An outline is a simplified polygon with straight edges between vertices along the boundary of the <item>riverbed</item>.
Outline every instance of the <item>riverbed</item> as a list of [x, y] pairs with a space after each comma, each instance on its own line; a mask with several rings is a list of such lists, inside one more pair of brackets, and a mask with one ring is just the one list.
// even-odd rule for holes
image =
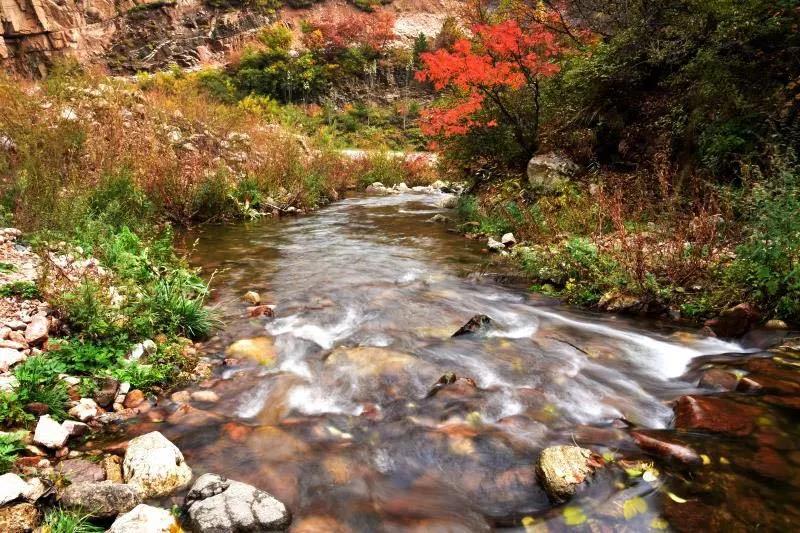
[[[577, 311], [497, 280], [482, 245], [449, 231], [448, 225], [429, 222], [441, 209], [443, 194], [410, 193], [348, 198], [305, 217], [201, 228], [188, 238], [196, 241], [191, 260], [213, 278], [213, 304], [226, 325], [205, 350], [221, 361], [212, 378], [194, 387], [214, 390], [220, 401], [188, 405], [165, 423], [143, 423], [137, 430], [159, 429], [182, 449], [195, 474], [214, 472], [255, 485], [284, 501], [294, 514], [293, 531], [556, 531], [575, 527], [596, 530], [692, 529], [705, 508], [723, 509], [745, 530], [763, 523], [739, 516], [740, 495], [727, 501], [728, 483], [743, 487], [748, 499], [771, 502], [767, 514], [786, 515], [772, 525], [794, 521], [795, 479], [776, 481], [736, 466], [727, 436], [720, 442], [694, 433], [687, 436], [705, 456], [698, 468], [659, 461], [640, 450], [630, 436], [634, 429], [673, 433], [673, 403], [681, 396], [711, 392], [698, 387], [697, 370], [718, 359], [734, 365], [751, 358], [755, 350], [670, 325]], [[603, 456], [607, 463], [567, 506], [554, 506], [537, 482], [534, 466], [542, 448], [560, 444], [584, 446]], [[266, 355], [258, 362], [225, 352], [237, 340], [256, 338]], [[248, 316], [242, 294], [256, 290], [266, 304], [274, 304], [274, 318]], [[482, 334], [451, 337], [473, 315], [488, 315], [492, 323]], [[796, 428], [793, 416], [781, 412], [769, 419], [772, 426]], [[794, 441], [777, 448], [781, 457], [797, 460]], [[433, 388], [439, 378], [450, 373], [457, 378], [450, 385]], [[701, 479], [710, 486], [704, 492], [688, 488]], [[795, 462], [785, 460], [794, 477]], [[749, 442], [742, 449], [759, 453]]]

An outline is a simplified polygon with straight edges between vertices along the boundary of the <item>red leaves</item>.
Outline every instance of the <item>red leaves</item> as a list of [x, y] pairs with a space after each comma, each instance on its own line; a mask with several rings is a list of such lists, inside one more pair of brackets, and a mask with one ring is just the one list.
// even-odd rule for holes
[[375, 52], [381, 51], [396, 38], [394, 31], [395, 18], [393, 14], [385, 11], [377, 11], [371, 14], [363, 13], [332, 13], [309, 22], [313, 30], [305, 34], [304, 41], [307, 47], [313, 50], [319, 50], [332, 55], [339, 53], [352, 46], [365, 48]]
[[537, 23], [523, 29], [516, 20], [510, 19], [494, 24], [475, 24], [472, 28], [473, 40], [461, 39], [454, 43], [451, 50], [442, 49], [422, 54], [423, 69], [416, 74], [417, 80], [431, 82], [437, 90], [450, 89], [455, 95], [453, 103], [445, 108], [430, 109], [424, 114], [423, 132], [430, 136], [440, 135], [446, 137], [464, 135], [476, 126], [491, 127], [498, 125], [496, 119], [482, 120], [478, 118], [486, 98], [535, 85], [540, 79], [552, 76], [560, 69], [555, 61], [564, 51], [556, 33]]

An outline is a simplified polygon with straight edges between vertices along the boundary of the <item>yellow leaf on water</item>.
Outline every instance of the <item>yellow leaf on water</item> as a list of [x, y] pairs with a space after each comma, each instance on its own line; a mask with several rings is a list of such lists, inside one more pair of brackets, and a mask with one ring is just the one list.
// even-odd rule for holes
[[700, 455], [702, 462], [703, 465], [707, 465], [711, 464], [711, 460], [709, 456], [705, 454], [702, 454]]
[[728, 465], [730, 464], [729, 460], [725, 457], [720, 457], [719, 462], [723, 465]]
[[656, 517], [651, 521], [650, 526], [652, 529], [659, 530], [665, 530], [669, 527], [669, 523], [664, 519], [660, 517]]
[[627, 500], [623, 503], [623, 514], [625, 519], [629, 520], [637, 516], [637, 515], [646, 513], [648, 509], [647, 501], [640, 497], [635, 497]]
[[643, 470], [636, 468], [628, 468], [624, 470], [628, 475], [630, 477], [639, 477], [643, 475]]
[[604, 452], [602, 456], [605, 461], [609, 463], [614, 462], [615, 458], [615, 454], [611, 452]]
[[530, 516], [526, 516], [522, 518], [521, 523], [525, 527], [533, 525], [535, 522], [535, 518], [534, 518]]
[[682, 504], [687, 502], [687, 500], [682, 498], [671, 492], [667, 492], [668, 497], [674, 501], [674, 502]]
[[574, 506], [568, 506], [563, 509], [562, 514], [566, 525], [571, 526], [575, 526], [580, 525], [586, 522], [587, 518], [583, 511], [580, 507]]

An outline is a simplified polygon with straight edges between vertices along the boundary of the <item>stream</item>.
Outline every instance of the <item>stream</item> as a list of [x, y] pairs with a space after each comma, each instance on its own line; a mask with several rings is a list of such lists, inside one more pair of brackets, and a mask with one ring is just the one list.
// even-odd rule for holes
[[[199, 228], [188, 240], [197, 239], [192, 261], [207, 273], [215, 272], [213, 302], [227, 326], [205, 348], [224, 359], [227, 346], [240, 339], [258, 339], [263, 364], [230, 354], [211, 379], [193, 388], [211, 388], [220, 398], [214, 404], [193, 404], [163, 423], [141, 422], [137, 431], [161, 430], [180, 447], [196, 475], [211, 471], [254, 485], [275, 495], [293, 511], [293, 531], [558, 531], [574, 525], [592, 531], [688, 528], [696, 517], [684, 516], [694, 500], [711, 507], [720, 505], [720, 484], [700, 495], [686, 496], [686, 482], [697, 478], [692, 472], [659, 464], [658, 478], [642, 479], [620, 467], [603, 468], [566, 507], [553, 506], [536, 480], [534, 466], [541, 450], [550, 445], [579, 444], [608, 458], [647, 457], [631, 442], [630, 428], [669, 429], [673, 418], [672, 402], [686, 394], [705, 394], [686, 373], [695, 363], [721, 356], [736, 361], [752, 349], [659, 323], [575, 311], [483, 274], [488, 260], [480, 245], [427, 220], [441, 210], [442, 194], [409, 193], [384, 196], [355, 196], [303, 217]], [[744, 473], [712, 467], [770, 497], [776, 513], [792, 508], [798, 496]], [[259, 292], [265, 304], [275, 304], [275, 318], [248, 317], [242, 295], [251, 290]], [[488, 315], [493, 323], [485, 335], [450, 336], [476, 314]], [[440, 377], [450, 371], [460, 378], [432, 395], [428, 393]], [[679, 506], [681, 512], [664, 512], [667, 505]]]

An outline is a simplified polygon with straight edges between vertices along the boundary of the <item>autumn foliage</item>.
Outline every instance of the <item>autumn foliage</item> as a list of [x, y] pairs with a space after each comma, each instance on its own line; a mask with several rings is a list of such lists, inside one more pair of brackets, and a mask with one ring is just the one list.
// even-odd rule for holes
[[370, 13], [337, 12], [333, 11], [309, 21], [310, 31], [305, 33], [303, 40], [306, 47], [329, 58], [335, 57], [350, 48], [355, 47], [368, 52], [376, 54], [384, 50], [396, 37], [394, 30], [395, 16], [387, 11], [378, 11]]
[[441, 140], [466, 135], [489, 128], [506, 127], [519, 148], [528, 156], [535, 151], [540, 109], [540, 81], [556, 74], [559, 70], [558, 60], [565, 51], [563, 36], [546, 23], [536, 20], [521, 21], [514, 17], [498, 21], [480, 21], [471, 25], [472, 37], [459, 39], [448, 49], [441, 49], [420, 55], [424, 67], [417, 73], [417, 80], [431, 84], [446, 96], [440, 104], [427, 110], [423, 116], [422, 129], [426, 135]]

